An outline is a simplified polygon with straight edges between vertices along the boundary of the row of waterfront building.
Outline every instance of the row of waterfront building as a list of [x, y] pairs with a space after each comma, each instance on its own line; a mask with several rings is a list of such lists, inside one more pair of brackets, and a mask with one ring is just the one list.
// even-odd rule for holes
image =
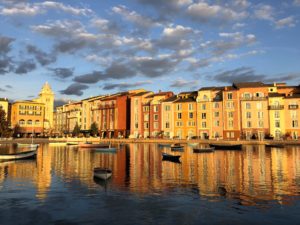
[[300, 86], [288, 86], [284, 83], [267, 84], [260, 82], [246, 82], [242, 83], [234, 83], [230, 86], [218, 87], [205, 87], [196, 91], [180, 93], [176, 95], [172, 92], [161, 92], [155, 93], [141, 89], [128, 91], [109, 95], [102, 95], [67, 104], [56, 108], [54, 115], [54, 129], [56, 133], [61, 135], [71, 133], [77, 123], [83, 132], [88, 131], [94, 122], [98, 125], [100, 138], [118, 138], [122, 137], [139, 138], [175, 138], [182, 139], [189, 138], [212, 139], [228, 139], [232, 140], [245, 139], [262, 139], [270, 137], [277, 139], [285, 138], [292, 139], [298, 139], [300, 135], [299, 119], [300, 111], [299, 107], [300, 101]]
[[97, 124], [100, 138], [118, 138], [122, 137], [139, 138], [173, 138], [184, 139], [188, 138], [211, 139], [227, 139], [231, 140], [246, 139], [262, 139], [270, 137], [277, 139], [285, 138], [292, 139], [298, 139], [300, 135], [299, 119], [300, 111], [300, 86], [288, 86], [284, 83], [267, 84], [260, 82], [245, 82], [243, 83], [234, 83], [230, 86], [201, 88], [197, 91], [183, 92], [175, 95], [172, 91], [154, 93], [143, 89], [125, 91], [109, 95], [101, 95], [73, 102], [54, 108], [54, 94], [48, 82], [44, 85], [37, 99], [9, 103], [7, 99], [0, 99], [0, 107], [6, 112], [12, 128], [20, 126], [20, 135], [37, 134], [63, 136], [71, 134], [77, 124], [83, 133], [88, 133], [93, 123]]

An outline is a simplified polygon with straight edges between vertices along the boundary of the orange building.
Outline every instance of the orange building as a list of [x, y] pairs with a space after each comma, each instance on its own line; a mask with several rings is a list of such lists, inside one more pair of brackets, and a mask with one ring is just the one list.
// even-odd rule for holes
[[32, 101], [17, 101], [12, 104], [11, 123], [14, 128], [17, 124], [21, 127], [19, 135], [23, 136], [35, 133], [33, 134], [42, 134], [44, 130], [44, 122], [43, 124], [44, 119], [45, 105], [42, 103], [40, 103]]
[[284, 100], [285, 118], [285, 122], [286, 126], [285, 126], [287, 138], [298, 139], [300, 138], [300, 126], [299, 122], [300, 116], [300, 106], [299, 108], [300, 102], [300, 95], [298, 94], [294, 94], [296, 95], [286, 96]]

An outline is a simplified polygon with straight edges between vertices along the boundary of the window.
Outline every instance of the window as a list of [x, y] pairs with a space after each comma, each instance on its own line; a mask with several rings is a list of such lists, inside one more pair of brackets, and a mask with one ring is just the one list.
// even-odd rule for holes
[[156, 104], [153, 109], [154, 112], [158, 112], [158, 106]]
[[251, 112], [246, 112], [246, 118], [249, 119], [251, 118]]
[[261, 128], [265, 127], [264, 126], [264, 122], [260, 120], [259, 122], [258, 120], [258, 126]]
[[206, 110], [206, 104], [202, 104], [202, 110]]
[[275, 121], [275, 126], [276, 128], [280, 128], [280, 121]]
[[279, 111], [275, 111], [274, 114], [275, 119], [276, 118], [280, 118], [280, 112]]
[[149, 123], [147, 122], [145, 123], [144, 124], [144, 129], [148, 129], [149, 127]]
[[188, 121], [188, 126], [195, 126], [195, 121]]
[[262, 109], [262, 104], [263, 103], [259, 102], [257, 104], [257, 109]]
[[189, 110], [193, 110], [193, 104], [188, 104], [188, 108]]
[[293, 120], [292, 123], [292, 127], [294, 128], [298, 127], [298, 121], [297, 120]]
[[215, 120], [217, 121], [214, 121], [214, 125], [218, 127], [219, 125], [220, 127], [220, 123], [219, 120]]
[[147, 112], [149, 111], [149, 106], [145, 106], [143, 108], [144, 110], [142, 111]]
[[38, 121], [37, 119], [35, 122], [35, 125], [39, 125], [40, 123], [39, 119]]
[[182, 122], [181, 121], [177, 121], [176, 124], [177, 127], [181, 127], [182, 126]]
[[159, 125], [158, 127], [158, 122], [154, 122], [154, 129], [158, 129]]
[[182, 119], [182, 113], [177, 113], [177, 117], [178, 119]]
[[202, 122], [202, 128], [206, 128], [206, 122]]
[[31, 125], [32, 124], [32, 120], [28, 120], [27, 123], [29, 125]]
[[170, 105], [166, 105], [165, 107], [165, 111], [170, 111], [171, 108]]
[[182, 104], [177, 104], [176, 107], [179, 112], [182, 108]]
[[219, 108], [219, 103], [214, 103], [214, 108]]
[[228, 118], [233, 118], [234, 117], [234, 113], [232, 112], [228, 112]]
[[250, 103], [246, 103], [246, 109], [251, 109], [251, 104]]
[[219, 117], [219, 112], [214, 112], [214, 116], [217, 117]]
[[135, 123], [135, 128], [138, 129], [138, 123]]
[[292, 110], [290, 111], [291, 113], [291, 117], [292, 119], [296, 119], [297, 117], [297, 111]]
[[251, 98], [251, 94], [249, 93], [244, 93], [244, 98], [246, 99], [250, 99]]
[[202, 119], [206, 119], [206, 113], [202, 113]]
[[170, 123], [168, 122], [165, 123], [165, 128], [170, 128]]
[[192, 119], [193, 117], [193, 113], [191, 111], [189, 114], [189, 118]]
[[154, 121], [157, 121], [158, 119], [158, 114], [155, 114], [154, 117]]
[[234, 103], [232, 102], [226, 102], [226, 108], [230, 109], [233, 108], [234, 108]]
[[20, 125], [24, 125], [25, 123], [25, 119], [24, 121], [23, 119], [19, 121], [19, 123]]
[[251, 121], [247, 121], [247, 128], [251, 128]]
[[263, 118], [263, 112], [259, 111], [261, 112], [258, 112], [258, 117], [259, 119]]
[[145, 114], [144, 117], [144, 121], [149, 121], [149, 114]]
[[227, 93], [227, 99], [232, 99], [233, 97], [232, 93]]
[[229, 128], [233, 128], [234, 122], [233, 124], [233, 120], [229, 120], [228, 122], [228, 126]]

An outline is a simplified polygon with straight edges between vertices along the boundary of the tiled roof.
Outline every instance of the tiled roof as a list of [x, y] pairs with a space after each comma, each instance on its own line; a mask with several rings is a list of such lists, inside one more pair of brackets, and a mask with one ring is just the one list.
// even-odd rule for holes
[[163, 102], [171, 102], [175, 101], [178, 97], [175, 95], [173, 96], [172, 96], [162, 101]]
[[240, 82], [238, 83], [233, 83], [233, 85], [232, 86], [239, 89], [240, 88], [256, 87], [265, 87], [266, 85], [264, 83], [260, 82]]
[[213, 90], [221, 90], [219, 91], [224, 90], [224, 87], [218, 87], [212, 86], [214, 87], [203, 87], [198, 90], [200, 91]]
[[142, 96], [146, 94], [151, 93], [150, 91], [144, 91], [146, 92], [141, 92], [133, 95], [133, 97], [135, 97]]
[[196, 99], [192, 98], [193, 97], [190, 97], [186, 98], [178, 98], [175, 102], [174, 100], [175, 103], [188, 102], [196, 102]]

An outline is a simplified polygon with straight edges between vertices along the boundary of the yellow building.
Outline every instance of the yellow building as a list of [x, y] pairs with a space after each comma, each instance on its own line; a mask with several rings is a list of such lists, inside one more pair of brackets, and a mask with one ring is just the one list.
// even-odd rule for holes
[[44, 119], [45, 105], [42, 103], [40, 103], [32, 101], [17, 101], [12, 104], [11, 117], [11, 123], [14, 128], [17, 124], [21, 127], [20, 134], [21, 136], [32, 134], [37, 134], [35, 135], [42, 134], [44, 131], [44, 122], [43, 124]]
[[66, 125], [67, 129], [65, 133], [70, 133], [73, 131], [76, 124], [80, 127], [82, 126], [82, 118], [81, 120], [82, 112], [82, 102], [80, 101], [76, 102], [74, 102], [72, 103], [66, 104], [64, 109], [66, 114]]
[[284, 104], [284, 100], [285, 94], [271, 93], [269, 95], [269, 105], [268, 107], [269, 111], [270, 127], [270, 135], [274, 137], [274, 139], [282, 139], [286, 132], [285, 125], [285, 115]]
[[197, 92], [183, 92], [178, 95], [178, 99], [173, 102], [174, 106], [174, 131], [175, 137], [180, 139], [187, 138], [191, 138], [195, 136], [196, 136], [197, 132], [197, 118], [196, 120], [197, 114], [197, 107], [196, 100]]
[[48, 82], [46, 82], [43, 86], [39, 94], [39, 96], [38, 98], [33, 100], [39, 103], [43, 103], [45, 106], [45, 110], [44, 115], [45, 115], [43, 123], [45, 124], [43, 125], [46, 133], [50, 133], [53, 128], [53, 122], [54, 104], [54, 94]]
[[293, 95], [289, 96], [286, 96], [284, 100], [285, 117], [286, 131], [287, 137], [294, 139], [299, 139], [300, 135], [300, 128], [299, 124], [300, 114], [300, 106], [299, 108], [300, 102], [300, 95]]
[[222, 97], [222, 93], [223, 87], [206, 87], [198, 90], [197, 103], [197, 128], [198, 136], [202, 139], [208, 139], [221, 138], [223, 135], [223, 114]]
[[161, 125], [161, 129], [163, 132], [163, 136], [167, 138], [173, 138], [174, 135], [175, 137], [174, 128], [174, 106], [173, 102], [178, 99], [176, 95], [162, 101], [161, 106], [161, 119], [162, 117]]
[[0, 98], [0, 109], [4, 110], [6, 114], [6, 117], [9, 118], [9, 103], [7, 98]]

